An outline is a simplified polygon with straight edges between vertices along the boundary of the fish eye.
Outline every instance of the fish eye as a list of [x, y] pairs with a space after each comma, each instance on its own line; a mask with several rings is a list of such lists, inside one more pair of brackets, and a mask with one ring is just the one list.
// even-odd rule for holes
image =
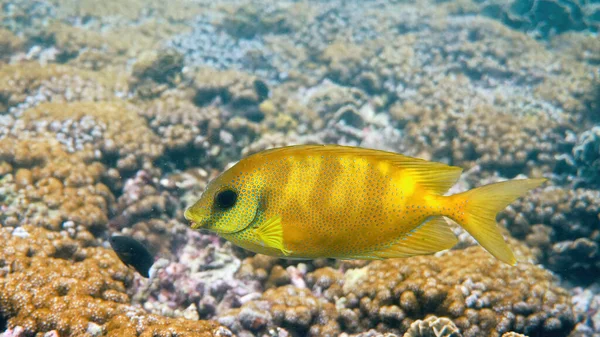
[[220, 210], [226, 210], [234, 206], [237, 200], [238, 195], [236, 191], [230, 189], [227, 189], [220, 191], [216, 194], [215, 199], [215, 207]]

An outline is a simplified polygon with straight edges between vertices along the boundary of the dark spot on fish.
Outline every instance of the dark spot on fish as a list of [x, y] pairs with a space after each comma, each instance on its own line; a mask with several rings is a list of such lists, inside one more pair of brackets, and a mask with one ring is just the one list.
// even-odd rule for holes
[[226, 210], [234, 206], [237, 200], [237, 192], [233, 190], [229, 189], [224, 189], [226, 190], [219, 191], [215, 197], [215, 208], [219, 209], [220, 210]]
[[134, 268], [139, 274], [146, 278], [149, 278], [149, 270], [154, 263], [154, 257], [142, 243], [128, 236], [113, 236], [109, 238], [110, 245], [123, 263]]

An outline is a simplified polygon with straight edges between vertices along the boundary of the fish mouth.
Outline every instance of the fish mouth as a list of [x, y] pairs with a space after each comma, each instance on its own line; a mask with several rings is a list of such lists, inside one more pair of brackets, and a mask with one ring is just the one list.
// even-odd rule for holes
[[204, 218], [203, 214], [198, 215], [193, 213], [191, 210], [191, 207], [189, 207], [185, 210], [184, 214], [184, 218], [189, 221], [191, 222], [190, 227], [195, 230], [199, 229], [203, 227], [203, 218]]

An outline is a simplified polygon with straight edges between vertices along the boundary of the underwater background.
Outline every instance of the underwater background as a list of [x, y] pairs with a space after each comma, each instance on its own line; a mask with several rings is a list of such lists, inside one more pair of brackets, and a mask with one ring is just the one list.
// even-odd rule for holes
[[[364, 336], [600, 336], [600, 0], [576, 0], [270, 1], [192, 0], [0, 0], [0, 336], [112, 336]], [[294, 261], [253, 254], [211, 234], [191, 230], [183, 215], [185, 208], [197, 200], [210, 180], [245, 156], [282, 145], [328, 143], [381, 149], [458, 166], [466, 169], [452, 193], [511, 178], [546, 177], [550, 181], [511, 204], [498, 218], [506, 238], [521, 262], [514, 268], [495, 259], [457, 226], [460, 242], [454, 249], [433, 255], [371, 262], [325, 259]], [[146, 245], [157, 261], [148, 280], [121, 262], [107, 240], [113, 234], [131, 236]]]

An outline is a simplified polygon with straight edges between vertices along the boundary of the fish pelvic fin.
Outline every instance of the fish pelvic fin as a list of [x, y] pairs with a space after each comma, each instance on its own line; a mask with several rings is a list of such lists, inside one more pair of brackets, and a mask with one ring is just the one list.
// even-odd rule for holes
[[286, 249], [285, 248], [283, 242], [283, 227], [281, 221], [281, 216], [277, 215], [269, 219], [254, 230], [256, 234], [263, 244], [268, 247], [274, 248], [279, 250], [286, 256], [290, 255], [292, 252]]
[[518, 179], [486, 185], [458, 194], [447, 197], [450, 202], [446, 216], [455, 221], [476, 239], [478, 243], [496, 258], [510, 265], [515, 265], [517, 261], [511, 250], [505, 241], [496, 222], [497, 213], [530, 190], [541, 185], [547, 179]]

